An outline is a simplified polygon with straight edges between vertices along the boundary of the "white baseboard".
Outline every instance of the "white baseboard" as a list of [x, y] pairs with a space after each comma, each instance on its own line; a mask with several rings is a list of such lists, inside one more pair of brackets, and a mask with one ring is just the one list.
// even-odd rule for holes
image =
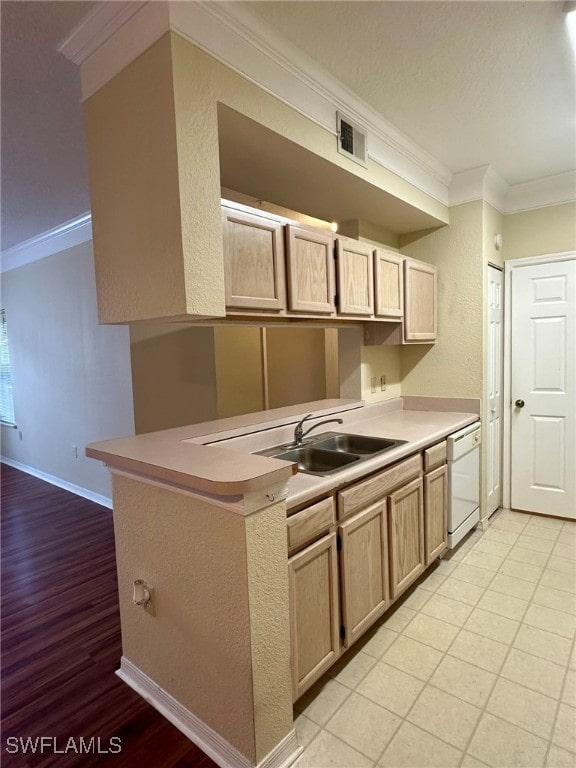
[[302, 751], [297, 741], [294, 729], [256, 766], [227, 741], [158, 685], [135, 665], [126, 658], [122, 656], [120, 669], [116, 673], [120, 678], [159, 712], [222, 768], [287, 768], [294, 763]]
[[0, 457], [1, 462], [47, 482], [77, 495], [109, 509], [113, 509], [112, 499], [108, 497], [101, 495], [52, 475], [41, 471], [35, 468], [6, 457]]

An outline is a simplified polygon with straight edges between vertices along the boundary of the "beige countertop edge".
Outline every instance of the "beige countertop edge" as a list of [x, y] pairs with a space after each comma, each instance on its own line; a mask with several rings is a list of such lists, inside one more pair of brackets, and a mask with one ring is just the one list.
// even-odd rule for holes
[[[231, 474], [236, 474], [235, 478], [228, 480], [219, 480], [213, 476], [203, 475], [148, 462], [132, 457], [117, 455], [89, 447], [85, 450], [87, 456], [104, 462], [112, 468], [121, 470], [154, 480], [167, 482], [188, 490], [201, 492], [217, 496], [237, 496], [268, 488], [285, 482], [297, 472], [295, 464], [259, 456], [254, 457], [265, 462], [258, 470], [254, 469], [251, 461], [249, 468], [239, 472], [238, 468], [242, 461], [234, 464]], [[238, 458], [242, 460], [242, 454], [237, 453]], [[252, 457], [252, 453], [246, 456]]]
[[[86, 456], [105, 462], [112, 468], [136, 474], [144, 478], [173, 484], [185, 489], [217, 496], [239, 496], [288, 482], [287, 504], [290, 509], [336, 490], [414, 453], [478, 419], [477, 413], [445, 412], [449, 400], [439, 409], [403, 411], [402, 398], [362, 407], [362, 402], [347, 400], [320, 401], [300, 406], [277, 410], [267, 426], [291, 423], [296, 413], [315, 411], [318, 416], [337, 411], [346, 412], [345, 423], [338, 431], [379, 435], [385, 425], [386, 436], [409, 440], [409, 442], [381, 456], [373, 458], [330, 476], [322, 477], [297, 473], [295, 464], [251, 453], [249, 447], [219, 442], [203, 446], [190, 438], [204, 434], [213, 438], [232, 437], [246, 417], [232, 419], [95, 443], [86, 447]], [[257, 424], [262, 425], [261, 414], [252, 414]], [[249, 437], [252, 430], [247, 424], [242, 432]], [[404, 431], [417, 432], [406, 439]], [[457, 404], [469, 406], [469, 401], [460, 400]], [[422, 398], [421, 409], [427, 400]], [[217, 423], [221, 430], [213, 429]]]

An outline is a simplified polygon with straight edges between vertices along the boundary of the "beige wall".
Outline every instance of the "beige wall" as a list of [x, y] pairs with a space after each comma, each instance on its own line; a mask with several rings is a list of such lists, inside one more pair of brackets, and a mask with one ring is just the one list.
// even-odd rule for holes
[[130, 343], [135, 426], [138, 434], [212, 420], [218, 418], [214, 345], [214, 329], [207, 327], [195, 327], [172, 324], [150, 323], [137, 323], [130, 326]]
[[553, 253], [572, 251], [576, 250], [576, 203], [566, 203], [566, 204], [551, 206], [504, 216], [504, 227], [503, 236], [504, 242], [503, 253], [506, 260]]
[[450, 226], [436, 231], [402, 248], [402, 254], [435, 264], [438, 268], [438, 341], [433, 345], [419, 345], [407, 346], [402, 349], [402, 394], [456, 397], [481, 397], [483, 369], [483, 283], [484, 279], [483, 242], [483, 211], [481, 202], [474, 202], [450, 208]]
[[[18, 430], [2, 427], [2, 454], [8, 458], [98, 494], [110, 497], [109, 471], [99, 463], [84, 456], [85, 445], [91, 442], [134, 433], [128, 329], [123, 327], [103, 327], [98, 325], [92, 247], [91, 243], [86, 243], [2, 274], [2, 306], [6, 311], [13, 376], [15, 411]], [[78, 458], [73, 457], [73, 445], [78, 447]]]
[[326, 398], [326, 373], [324, 328], [266, 328], [266, 348], [268, 383], [268, 400], [269, 408], [274, 408], [322, 399]]
[[224, 418], [264, 410], [264, 387], [262, 333], [259, 327], [237, 327], [219, 326], [214, 328], [214, 333], [218, 418]]
[[[398, 346], [361, 346], [361, 398], [367, 403], [371, 403], [402, 396], [402, 349]], [[381, 375], [386, 376], [386, 391], [381, 390]], [[376, 380], [376, 393], [371, 393], [371, 381], [374, 376]]]
[[[123, 655], [196, 716], [224, 738], [254, 765], [292, 730], [292, 706], [290, 680], [289, 615], [285, 503], [278, 503], [248, 519], [188, 496], [125, 477], [114, 476], [114, 520], [117, 557]], [[137, 578], [142, 578], [154, 588], [155, 617], [132, 603], [132, 583]]]

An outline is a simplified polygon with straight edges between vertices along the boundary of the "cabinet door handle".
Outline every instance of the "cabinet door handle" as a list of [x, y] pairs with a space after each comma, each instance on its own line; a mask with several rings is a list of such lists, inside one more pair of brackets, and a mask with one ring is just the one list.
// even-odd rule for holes
[[525, 404], [524, 400], [521, 399], [517, 399], [515, 402], [515, 406], [518, 408], [522, 408], [526, 405]]

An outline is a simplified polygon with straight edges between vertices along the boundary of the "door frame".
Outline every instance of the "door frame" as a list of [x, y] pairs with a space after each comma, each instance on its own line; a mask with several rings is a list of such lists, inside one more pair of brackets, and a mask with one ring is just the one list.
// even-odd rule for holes
[[511, 341], [512, 325], [512, 309], [511, 302], [513, 273], [515, 269], [522, 267], [576, 260], [576, 251], [568, 251], [505, 261], [504, 300], [504, 377], [503, 400], [503, 430], [502, 507], [509, 509], [511, 504], [511, 395], [512, 359]]
[[[502, 402], [501, 421], [500, 452], [501, 457], [500, 468], [500, 507], [504, 507], [504, 448], [505, 444], [504, 435], [505, 387], [505, 375], [504, 371], [506, 350], [505, 349], [506, 315], [506, 293], [507, 279], [505, 265], [501, 265], [489, 260], [486, 266], [487, 292], [489, 283], [490, 267], [500, 272], [502, 276], [502, 300], [504, 309], [502, 317], [501, 382], [501, 398]], [[488, 512], [488, 479], [490, 452], [488, 440], [490, 435], [488, 430], [490, 417], [489, 408], [489, 382], [488, 378], [489, 364], [489, 297], [486, 291], [485, 302], [486, 316], [484, 320], [485, 326], [486, 341], [484, 357], [486, 368], [483, 393], [484, 403], [482, 419], [485, 420], [483, 442], [486, 441], [485, 448], [485, 457], [482, 455], [482, 467], [486, 469], [486, 476], [481, 480], [486, 491], [486, 508], [483, 512], [484, 516], [483, 520], [488, 519], [495, 512]]]

